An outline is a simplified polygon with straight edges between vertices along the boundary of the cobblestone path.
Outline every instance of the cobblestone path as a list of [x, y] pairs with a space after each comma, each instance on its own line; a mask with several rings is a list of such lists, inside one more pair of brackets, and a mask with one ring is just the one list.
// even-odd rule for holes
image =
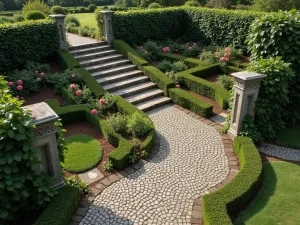
[[270, 144], [263, 144], [259, 149], [259, 151], [266, 154], [280, 159], [287, 160], [296, 161], [300, 161], [300, 150], [298, 150], [290, 148], [278, 146]]
[[186, 114], [171, 106], [165, 106], [148, 112], [154, 123], [160, 139], [160, 150], [156, 156], [148, 163], [136, 172], [106, 188], [100, 195], [96, 197], [88, 212], [79, 225], [110, 224], [108, 225], [133, 224], [165, 225], [169, 224], [176, 225], [190, 224], [193, 203], [194, 199], [198, 197], [207, 190], [225, 179], [229, 172], [227, 156], [225, 156], [224, 149], [221, 138], [214, 128], [202, 123]]

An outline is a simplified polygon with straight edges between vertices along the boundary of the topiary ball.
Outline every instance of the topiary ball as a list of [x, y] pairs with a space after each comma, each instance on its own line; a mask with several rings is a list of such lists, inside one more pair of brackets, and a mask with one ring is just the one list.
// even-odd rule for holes
[[51, 9], [54, 14], [66, 14], [66, 12], [64, 8], [60, 6], [53, 6]]
[[46, 17], [47, 16], [43, 13], [39, 11], [34, 10], [32, 11], [27, 12], [25, 16], [25, 20], [36, 20], [45, 19]]
[[199, 7], [200, 5], [197, 1], [193, 0], [189, 0], [191, 1], [187, 1], [184, 5], [185, 6], [195, 7]]
[[154, 3], [156, 2], [152, 3], [148, 6], [148, 9], [163, 8], [162, 7], [159, 3]]
[[97, 8], [95, 4], [90, 4], [88, 7], [88, 8], [90, 12], [94, 12]]

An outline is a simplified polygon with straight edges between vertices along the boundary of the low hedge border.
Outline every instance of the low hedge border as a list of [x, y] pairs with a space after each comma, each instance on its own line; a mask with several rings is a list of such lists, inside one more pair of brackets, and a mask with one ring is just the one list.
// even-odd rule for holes
[[213, 105], [212, 105], [197, 98], [195, 96], [188, 92], [181, 89], [175, 88], [171, 88], [169, 91], [171, 97], [174, 103], [179, 105], [203, 117], [207, 118], [211, 116], [213, 111]]
[[56, 59], [58, 63], [64, 70], [68, 69], [79, 68], [81, 67], [80, 64], [68, 51], [61, 49], [56, 51]]
[[159, 88], [164, 91], [164, 95], [167, 96], [169, 96], [169, 90], [170, 88], [174, 88], [176, 85], [174, 81], [170, 78], [165, 75], [165, 74], [155, 67], [151, 66], [143, 66], [141, 69], [145, 75], [149, 77], [149, 78], [152, 82], [156, 83]]
[[76, 97], [66, 88], [62, 88], [62, 96], [64, 100], [65, 100], [67, 104], [71, 105], [76, 104]]
[[135, 51], [132, 47], [122, 40], [118, 40], [116, 39], [112, 41], [112, 45], [114, 49], [116, 49], [119, 53], [124, 55], [127, 58], [140, 69], [141, 69], [142, 66], [144, 66], [148, 65], [148, 62]]
[[179, 55], [170, 53], [159, 53], [158, 55], [160, 60], [167, 60], [172, 62], [176, 61], [180, 61], [181, 60], [185, 62], [189, 68], [203, 66], [207, 65], [208, 64], [200, 60]]
[[242, 208], [246, 206], [249, 202], [257, 193], [262, 174], [262, 162], [258, 150], [250, 138], [244, 137], [236, 137], [233, 144], [234, 151], [237, 155], [240, 163], [240, 172], [228, 183], [222, 188], [217, 191], [202, 197], [202, 211], [204, 223], [206, 225], [233, 225], [229, 215], [235, 213]]
[[80, 199], [80, 192], [79, 188], [67, 185], [58, 190], [58, 194], [53, 198], [47, 207], [41, 215], [34, 224], [35, 225], [63, 225], [68, 224], [75, 210], [76, 209]]

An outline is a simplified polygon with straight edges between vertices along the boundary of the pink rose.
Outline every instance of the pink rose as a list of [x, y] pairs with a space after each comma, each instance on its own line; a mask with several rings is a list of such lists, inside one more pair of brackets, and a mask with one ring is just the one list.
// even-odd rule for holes
[[16, 98], [19, 99], [21, 97], [17, 95]]
[[38, 77], [37, 80], [37, 82], [40, 82], [41, 80], [42, 79]]
[[193, 46], [197, 45], [195, 44], [197, 43], [193, 43]]
[[219, 58], [219, 52], [215, 52], [215, 57], [218, 58]]
[[23, 84], [22, 80], [18, 80], [17, 83], [18, 85], [22, 85]]
[[224, 62], [226, 58], [224, 57], [220, 58], [221, 61]]
[[10, 87], [13, 86], [13, 82], [8, 82], [8, 86]]
[[75, 95], [76, 93], [76, 96], [80, 96], [81, 95], [81, 91], [77, 90], [79, 91], [76, 91]]
[[192, 47], [188, 47], [188, 51], [192, 51], [193, 48]]
[[20, 92], [23, 88], [22, 85], [18, 85], [17, 88]]
[[226, 53], [225, 52], [224, 57], [228, 58], [230, 56], [228, 55], [230, 54]]
[[97, 110], [96, 109], [92, 109], [91, 113], [92, 111], [92, 114], [96, 115], [94, 114], [97, 114]]
[[76, 87], [75, 84], [71, 84], [70, 87], [72, 89], [74, 89]]
[[176, 88], [180, 88], [180, 85], [178, 84], [177, 83]]
[[45, 77], [45, 73], [43, 72], [40, 73], [41, 77]]
[[40, 72], [37, 70], [35, 70], [34, 73], [37, 74]]
[[102, 104], [106, 103], [105, 102], [105, 99], [100, 99], [99, 103]]
[[71, 74], [73, 75], [70, 77], [75, 78], [75, 74]]
[[144, 53], [147, 54], [149, 52], [145, 50]]
[[225, 58], [225, 61], [229, 61], [229, 58]]
[[226, 52], [230, 52], [231, 50], [228, 46], [225, 50]]

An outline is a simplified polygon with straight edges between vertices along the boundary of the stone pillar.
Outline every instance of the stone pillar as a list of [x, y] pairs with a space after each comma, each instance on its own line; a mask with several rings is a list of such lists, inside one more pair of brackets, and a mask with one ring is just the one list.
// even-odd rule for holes
[[68, 47], [66, 35], [66, 31], [65, 27], [64, 20], [66, 16], [62, 14], [55, 14], [50, 16], [56, 23], [58, 28], [59, 34], [59, 39], [60, 49], [63, 49], [68, 50]]
[[23, 107], [30, 110], [31, 110], [34, 124], [36, 125], [35, 133], [36, 137], [36, 145], [40, 150], [40, 154], [39, 159], [42, 163], [37, 167], [37, 173], [45, 172], [48, 175], [54, 179], [51, 185], [52, 188], [58, 188], [64, 185], [60, 163], [58, 150], [57, 146], [56, 133], [55, 121], [59, 118], [57, 114], [44, 102]]
[[234, 90], [234, 97], [232, 111], [230, 126], [228, 133], [231, 138], [234, 139], [242, 129], [242, 123], [246, 115], [254, 116], [254, 112], [255, 102], [258, 97], [260, 85], [262, 80], [266, 75], [259, 74], [255, 72], [243, 71], [241, 72], [234, 73], [231, 75], [235, 77]]
[[112, 41], [114, 38], [113, 34], [112, 21], [112, 16], [114, 13], [114, 11], [113, 11], [107, 10], [109, 11], [101, 11], [101, 12], [103, 16], [103, 30], [104, 38], [107, 42], [110, 45]]

